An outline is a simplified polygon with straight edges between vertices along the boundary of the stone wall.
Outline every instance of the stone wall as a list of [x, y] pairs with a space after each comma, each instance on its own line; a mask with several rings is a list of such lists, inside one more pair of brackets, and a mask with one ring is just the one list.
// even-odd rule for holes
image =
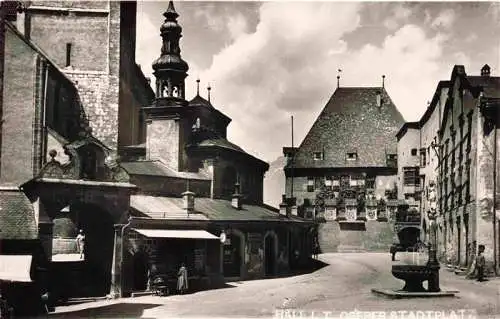
[[179, 152], [180, 146], [179, 136], [181, 128], [180, 121], [175, 119], [155, 119], [147, 123], [146, 155], [149, 160], [160, 160], [167, 166], [175, 171], [179, 171]]
[[[87, 1], [77, 2], [65, 1], [31, 2], [26, 15], [27, 35], [48, 54], [50, 58], [66, 73], [77, 86], [85, 112], [88, 117], [94, 136], [113, 150], [117, 150], [119, 141], [119, 125], [120, 85], [119, 81], [120, 73], [120, 59], [128, 59], [128, 64], [134, 64], [135, 52], [121, 52], [135, 50], [129, 48], [131, 41], [121, 41], [121, 8], [128, 5], [113, 1], [105, 1], [97, 3]], [[67, 43], [71, 43], [70, 61], [67, 61]], [[137, 122], [137, 118], [130, 119], [125, 116], [122, 121]], [[128, 133], [128, 128], [125, 124], [124, 129], [125, 134], [137, 135], [134, 131]], [[128, 104], [123, 104], [126, 112]], [[129, 98], [123, 93], [122, 98]], [[124, 28], [128, 30], [126, 21]], [[135, 25], [135, 20], [129, 22]], [[125, 140], [126, 145], [131, 141]]]
[[330, 221], [319, 225], [319, 240], [320, 248], [322, 253], [335, 252], [385, 252], [389, 253], [389, 249], [391, 244], [398, 241], [397, 236], [392, 227], [389, 223], [373, 221], [367, 221], [364, 225], [364, 229], [348, 229], [347, 224], [341, 224], [335, 221]]
[[3, 101], [1, 135], [1, 157], [0, 182], [5, 183], [19, 183], [27, 181], [33, 177], [34, 170], [32, 161], [34, 149], [33, 128], [35, 112], [35, 90], [41, 79], [37, 73], [37, 52], [32, 48], [20, 37], [11, 28], [7, 27], [5, 37], [5, 55], [3, 93]]

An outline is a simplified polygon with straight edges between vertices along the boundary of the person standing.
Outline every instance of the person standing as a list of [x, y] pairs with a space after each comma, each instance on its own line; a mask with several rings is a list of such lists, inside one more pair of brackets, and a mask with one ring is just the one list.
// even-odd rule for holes
[[479, 245], [478, 248], [478, 254], [476, 259], [477, 275], [477, 281], [485, 281], [484, 275], [485, 261], [484, 253], [485, 247], [484, 245]]
[[180, 294], [183, 294], [188, 288], [188, 277], [187, 268], [186, 268], [184, 263], [182, 263], [177, 275], [178, 277], [177, 285], [177, 289]]
[[80, 228], [79, 233], [76, 238], [76, 240], [78, 251], [80, 255], [80, 259], [83, 259], [84, 254], [85, 236], [83, 233], [83, 229], [82, 231]]

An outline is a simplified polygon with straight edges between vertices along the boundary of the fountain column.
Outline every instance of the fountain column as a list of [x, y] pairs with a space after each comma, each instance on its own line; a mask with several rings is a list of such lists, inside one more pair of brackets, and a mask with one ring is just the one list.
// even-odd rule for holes
[[437, 226], [436, 222], [437, 208], [437, 198], [436, 193], [435, 186], [434, 182], [430, 182], [429, 187], [429, 193], [428, 198], [430, 210], [427, 212], [430, 226], [429, 251], [429, 259], [427, 265], [428, 268], [430, 268], [432, 274], [428, 281], [428, 292], [439, 292], [441, 291], [439, 283], [439, 271], [440, 267], [439, 262], [437, 258]]

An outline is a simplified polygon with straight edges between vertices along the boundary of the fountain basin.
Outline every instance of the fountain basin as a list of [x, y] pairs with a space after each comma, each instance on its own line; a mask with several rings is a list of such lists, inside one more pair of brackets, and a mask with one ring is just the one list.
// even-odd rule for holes
[[405, 281], [405, 285], [402, 290], [408, 292], [424, 292], [428, 291], [423, 287], [423, 282], [428, 280], [432, 278], [437, 270], [430, 267], [426, 265], [392, 265], [392, 272], [393, 276], [397, 278]]

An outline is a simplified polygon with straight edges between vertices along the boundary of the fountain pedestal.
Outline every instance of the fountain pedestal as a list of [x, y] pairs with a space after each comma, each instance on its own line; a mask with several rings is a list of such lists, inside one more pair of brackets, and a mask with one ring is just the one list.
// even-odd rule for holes
[[[431, 182], [429, 192], [429, 201], [431, 209], [428, 211], [428, 215], [430, 223], [430, 234], [429, 259], [426, 265], [392, 265], [392, 273], [394, 277], [405, 281], [404, 287], [400, 290], [376, 289], [372, 289], [372, 292], [395, 298], [428, 297], [452, 297], [459, 291], [441, 291], [439, 281], [439, 272], [440, 266], [437, 257], [437, 253], [436, 249], [437, 245], [436, 208], [436, 195], [433, 182]], [[423, 281], [428, 281], [428, 290], [423, 287]]]

